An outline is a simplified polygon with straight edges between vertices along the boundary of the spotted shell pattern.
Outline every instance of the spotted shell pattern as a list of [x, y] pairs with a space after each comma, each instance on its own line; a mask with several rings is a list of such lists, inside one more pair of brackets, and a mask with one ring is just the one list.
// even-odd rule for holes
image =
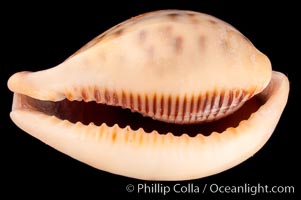
[[[271, 66], [267, 57], [261, 53], [238, 31], [228, 24], [212, 16], [191, 11], [171, 10], [165, 10], [145, 14], [135, 17], [115, 26], [94, 39], [65, 61], [62, 65], [65, 71], [85, 71], [79, 78], [72, 74], [67, 75], [69, 80], [64, 80], [64, 87], [55, 83], [56, 88], [44, 88], [44, 92], [36, 90], [35, 94], [40, 98], [52, 96], [49, 92], [56, 93], [52, 100], [60, 100], [66, 98], [73, 100], [95, 101], [101, 103], [127, 108], [158, 120], [175, 123], [200, 123], [219, 119], [232, 113], [244, 104], [243, 103], [265, 88], [271, 77]], [[61, 69], [59, 65], [56, 69], [46, 71], [44, 81], [49, 79], [49, 72]], [[43, 71], [36, 77], [43, 78]], [[54, 85], [50, 80], [49, 85]]]
[[[95, 168], [112, 173], [145, 180], [184, 180], [200, 178], [222, 172], [244, 161], [255, 154], [269, 139], [277, 124], [287, 101], [289, 90], [289, 81], [283, 73], [272, 71], [270, 60], [255, 48], [253, 44], [237, 30], [227, 23], [212, 16], [191, 11], [177, 10], [162, 10], [137, 16], [117, 25], [97, 37], [63, 62], [52, 68], [35, 72], [19, 72], [11, 76], [8, 82], [9, 89], [14, 92], [12, 109], [10, 116], [14, 123], [28, 133], [54, 148]], [[91, 116], [88, 121], [82, 120], [80, 105], [88, 104], [100, 107], [112, 108], [110, 105], [129, 109], [154, 119], [139, 117], [161, 125], [167, 127], [168, 131], [162, 133], [159, 126], [148, 131], [144, 126], [134, 127], [132, 117], [124, 118], [126, 125], [116, 122], [110, 124], [102, 118], [116, 117], [111, 109], [83, 113]], [[190, 135], [186, 127], [196, 127], [196, 135]], [[171, 127], [182, 128], [179, 135]], [[241, 116], [245, 110], [247, 114], [245, 118]], [[203, 131], [209, 127], [207, 134]], [[71, 115], [75, 120], [67, 118]], [[126, 110], [117, 108], [120, 112]], [[218, 120], [212, 123], [205, 122]]]

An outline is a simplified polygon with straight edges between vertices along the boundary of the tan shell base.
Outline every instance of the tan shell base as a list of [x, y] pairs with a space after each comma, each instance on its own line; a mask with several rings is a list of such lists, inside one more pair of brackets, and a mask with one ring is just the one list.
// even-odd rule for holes
[[23, 107], [19, 107], [20, 101], [19, 95], [15, 93], [14, 97], [13, 110], [10, 115], [13, 121], [21, 128], [28, 133], [56, 149], [72, 157], [99, 169], [112, 173], [145, 180], [184, 180], [200, 178], [218, 173], [228, 169], [244, 161], [257, 152], [267, 141], [273, 132], [287, 101], [289, 88], [289, 82], [285, 75], [278, 72], [273, 72], [272, 80], [267, 88], [260, 94], [256, 98], [262, 99], [264, 103], [256, 112], [252, 114], [248, 120], [241, 121], [238, 127], [229, 128], [220, 134], [215, 132], [208, 136], [204, 136], [200, 134], [195, 137], [190, 137], [185, 134], [179, 137], [175, 136], [171, 133], [165, 135], [161, 135], [154, 131], [150, 134], [141, 129], [134, 131], [128, 127], [120, 128], [116, 125], [111, 128], [104, 124], [100, 127], [93, 124], [86, 126], [80, 123], [73, 124], [65, 120], [63, 121], [55, 117], [48, 116], [40, 112], [30, 110]]

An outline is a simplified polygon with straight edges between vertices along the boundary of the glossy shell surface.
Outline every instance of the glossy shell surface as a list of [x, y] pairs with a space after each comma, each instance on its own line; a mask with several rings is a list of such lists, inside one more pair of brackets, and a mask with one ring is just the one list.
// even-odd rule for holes
[[[38, 72], [18, 72], [8, 80], [8, 87], [15, 93], [11, 118], [22, 129], [53, 147], [73, 157], [99, 169], [118, 174], [141, 179], [154, 180], [180, 180], [198, 178], [221, 172], [242, 162], [259, 150], [272, 134], [286, 103], [289, 88], [287, 78], [279, 72], [272, 72], [270, 61], [265, 55], [258, 51], [250, 41], [232, 26], [212, 16], [191, 11], [171, 10], [164, 10], [144, 14], [128, 20], [108, 30], [94, 39], [58, 66]], [[96, 125], [95, 121], [83, 120], [88, 118], [82, 113], [72, 111], [71, 102], [97, 102], [97, 104], [125, 108], [152, 120], [161, 122], [165, 127], [182, 126], [179, 136], [175, 136], [174, 131], [166, 131], [164, 135], [160, 130], [146, 130], [143, 126], [134, 128], [129, 124], [123, 126], [117, 123], [109, 124], [105, 121]], [[212, 123], [215, 121], [206, 136], [202, 134], [202, 128], [193, 136], [188, 135], [189, 126]], [[94, 109], [96, 118], [105, 118], [113, 115], [111, 111]], [[249, 113], [241, 118], [243, 112]], [[74, 115], [82, 115], [74, 119]], [[75, 110], [80, 109], [74, 104]]]

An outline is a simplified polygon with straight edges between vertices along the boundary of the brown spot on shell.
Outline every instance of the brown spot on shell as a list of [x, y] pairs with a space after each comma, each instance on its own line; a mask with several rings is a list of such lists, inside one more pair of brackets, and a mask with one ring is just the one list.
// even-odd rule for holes
[[179, 15], [180, 17], [180, 14], [178, 13], [168, 13], [167, 15], [169, 19], [174, 20], [176, 20]]
[[189, 21], [193, 24], [198, 24], [200, 22], [199, 19], [200, 18], [196, 18], [198, 17], [194, 14], [196, 13], [189, 13], [187, 14]]
[[173, 41], [173, 47], [175, 52], [179, 54], [180, 53], [183, 51], [183, 38], [180, 36], [178, 36], [174, 38]]
[[218, 22], [212, 19], [208, 19], [208, 22], [213, 25], [214, 25], [218, 24]]
[[206, 48], [206, 36], [202, 35], [200, 37], [199, 35], [199, 40], [198, 43], [202, 54], [205, 50]]
[[188, 13], [186, 14], [190, 17], [193, 17], [197, 14], [195, 13]]
[[223, 39], [221, 42], [221, 45], [224, 50], [229, 50], [231, 47], [231, 45], [227, 39]]
[[95, 38], [95, 43], [99, 42], [108, 34], [104, 33]]
[[145, 30], [141, 30], [138, 34], [139, 42], [144, 42], [146, 39], [147, 35], [147, 31]]
[[123, 34], [124, 30], [125, 29], [120, 28], [120, 29], [114, 32], [113, 34], [118, 37], [119, 36], [121, 36]]

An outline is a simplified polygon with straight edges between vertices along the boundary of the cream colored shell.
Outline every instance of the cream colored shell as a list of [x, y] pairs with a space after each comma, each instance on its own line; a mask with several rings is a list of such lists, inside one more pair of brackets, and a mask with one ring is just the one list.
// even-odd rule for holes
[[66, 61], [54, 68], [27, 75], [25, 87], [29, 87], [28, 95], [40, 99], [57, 101], [63, 99], [93, 101], [128, 108], [159, 120], [178, 123], [198, 123], [202, 121], [211, 121], [230, 114], [241, 106], [247, 100], [264, 89], [271, 78], [271, 66], [267, 57], [260, 52], [239, 32], [228, 24], [214, 17], [204, 14], [190, 11], [168, 10], [145, 14], [129, 20], [114, 27], [96, 38]]
[[[126, 176], [148, 180], [184, 180], [205, 177], [228, 169], [247, 159], [260, 149], [271, 135], [279, 119], [287, 101], [289, 86], [287, 78], [279, 72], [272, 72], [268, 58], [257, 50], [245, 37], [230, 25], [214, 17], [197, 12], [176, 10], [165, 10], [145, 14], [123, 22], [97, 37], [61, 64], [53, 68], [37, 72], [18, 72], [8, 80], [8, 87], [15, 93], [11, 118], [20, 128], [49, 145], [81, 161], [99, 169]], [[119, 106], [168, 123], [205, 123], [230, 115], [253, 97], [259, 104], [251, 116], [234, 126], [230, 124], [221, 132], [213, 130], [209, 136], [202, 135], [202, 130], [194, 137], [188, 136], [185, 131], [180, 136], [176, 136], [171, 132], [164, 135], [155, 130], [148, 134], [143, 128], [134, 131], [130, 126], [121, 127], [117, 124], [111, 127], [104, 123], [99, 126], [92, 123], [86, 125], [79, 122], [75, 123], [59, 118], [59, 110], [51, 106], [66, 98], [70, 100], [96, 101], [103, 104]], [[245, 105], [244, 110], [252, 109]], [[98, 113], [103, 116], [109, 113]]]

